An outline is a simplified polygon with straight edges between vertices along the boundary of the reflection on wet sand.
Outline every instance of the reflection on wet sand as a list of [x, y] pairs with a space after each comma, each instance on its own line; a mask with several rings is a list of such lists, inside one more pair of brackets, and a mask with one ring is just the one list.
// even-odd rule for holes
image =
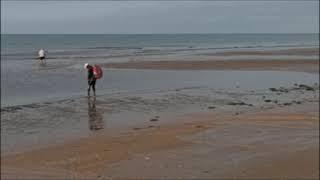
[[37, 67], [42, 68], [48, 67], [47, 66], [47, 65], [45, 61], [40, 61], [39, 59], [39, 66]]
[[99, 130], [104, 128], [103, 117], [103, 115], [97, 111], [96, 106], [96, 97], [93, 97], [92, 100], [89, 96], [88, 99], [88, 111], [89, 121], [88, 119], [89, 125], [89, 129], [93, 131]]

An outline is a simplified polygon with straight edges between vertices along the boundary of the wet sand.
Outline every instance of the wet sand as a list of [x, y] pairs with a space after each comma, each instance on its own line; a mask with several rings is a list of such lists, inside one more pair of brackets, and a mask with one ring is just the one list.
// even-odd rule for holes
[[145, 128], [134, 129], [116, 137], [108, 136], [102, 134], [59, 145], [7, 156], [1, 157], [2, 178], [14, 177], [51, 178], [63, 177], [74, 178], [78, 177], [93, 178], [102, 177], [125, 178], [155, 178], [166, 177], [177, 178], [181, 177], [186, 178], [190, 177], [199, 178], [220, 177], [229, 178], [233, 177], [278, 178], [282, 177], [289, 178], [315, 178], [319, 176], [319, 164], [318, 159], [319, 155], [318, 136], [319, 115], [316, 111], [317, 103], [308, 103], [303, 105], [296, 105], [259, 112], [245, 113], [237, 115], [224, 115], [216, 117], [214, 113], [203, 113], [187, 114], [181, 118], [189, 118], [189, 123], [165, 125]]
[[258, 60], [221, 60], [213, 59], [215, 60], [197, 61], [143, 61], [120, 63], [110, 63], [104, 64], [104, 67], [109, 68], [132, 69], [143, 69], [166, 70], [282, 70], [289, 71], [308, 72], [317, 73], [319, 70], [319, 60]]
[[[180, 61], [182, 60], [169, 60], [139, 61], [135, 61], [116, 63], [108, 63], [104, 64], [104, 67], [109, 68], [137, 69], [147, 69], [170, 70], [278, 70], [293, 71], [319, 73], [319, 48], [302, 48], [300, 49], [270, 50], [242, 51], [220, 52], [209, 54], [207, 60], [197, 60], [199, 59]], [[258, 55], [262, 57], [271, 55], [272, 56], [276, 56], [266, 60], [262, 58], [260, 59], [255, 57], [254, 59], [246, 60], [225, 60], [218, 57], [234, 56], [235, 57], [244, 55], [248, 57]], [[285, 55], [290, 56], [299, 55], [302, 56], [298, 59], [287, 58], [283, 59], [277, 59], [276, 55]], [[314, 59], [304, 59], [309, 56], [314, 56]]]
[[291, 49], [272, 50], [260, 50], [250, 51], [246, 50], [238, 51], [220, 52], [210, 54], [212, 55], [221, 56], [228, 56], [247, 55], [288, 55], [292, 56], [296, 55], [301, 56], [318, 56], [319, 54], [319, 49], [317, 48], [289, 48]]
[[[244, 95], [240, 93], [226, 92], [220, 94], [223, 101], [202, 96], [184, 95], [190, 90], [175, 90], [176, 94], [168, 99], [175, 99], [174, 104], [183, 105], [168, 110], [175, 111], [179, 109], [184, 113], [174, 116], [165, 116], [166, 112], [157, 111], [159, 116], [142, 123], [138, 123], [123, 131], [109, 133], [102, 131], [61, 143], [10, 154], [1, 154], [1, 179], [18, 178], [44, 179], [69, 178], [237, 178], [302, 178], [317, 179], [319, 175], [319, 85], [311, 86], [296, 85], [286, 89], [271, 87], [268, 93], [254, 92], [246, 92], [250, 95]], [[184, 69], [201, 70], [205, 69], [224, 70], [230, 69], [245, 70], [271, 70], [298, 71], [314, 73], [318, 73], [319, 61], [309, 60], [294, 60], [224, 61], [200, 61], [177, 62], [173, 61], [110, 63], [104, 65], [109, 68], [160, 69]], [[6, 114], [8, 118], [13, 117], [33, 118], [26, 116], [38, 111], [43, 111], [49, 118], [57, 115], [68, 116], [72, 119], [78, 119], [85, 115], [92, 119], [92, 111], [88, 112], [81, 106], [76, 106], [85, 103], [84, 99], [73, 99], [57, 104], [50, 104], [31, 110], [9, 108], [1, 110], [1, 115]], [[110, 106], [117, 108], [118, 106], [108, 101], [116, 101], [120, 106], [135, 112], [140, 119], [148, 112], [171, 106], [160, 99], [149, 100], [136, 98], [115, 100], [103, 95], [97, 102], [97, 111], [109, 111]], [[195, 111], [186, 111], [188, 103], [197, 105], [203, 103], [206, 110], [202, 111], [191, 106]], [[129, 107], [131, 102], [140, 101], [139, 105], [133, 103], [134, 108]], [[129, 119], [137, 119], [129, 113]], [[255, 98], [253, 105], [249, 101]], [[45, 112], [51, 112], [56, 109], [52, 115]]]
[[[114, 133], [103, 132], [93, 133], [89, 136], [53, 145], [1, 156], [1, 179], [11, 178], [52, 179], [61, 178], [166, 178], [231, 178], [235, 177], [242, 178], [315, 178], [319, 176], [319, 164], [318, 159], [319, 153], [319, 113], [318, 109], [319, 103], [317, 94], [319, 90], [309, 91], [294, 87], [278, 96], [275, 95], [284, 89], [269, 90], [271, 94], [258, 94], [266, 96], [263, 104], [252, 104], [229, 101], [211, 106], [206, 105], [206, 111], [190, 113], [185, 113], [172, 119], [159, 112], [158, 116], [125, 130]], [[64, 102], [69, 105], [63, 108], [67, 116], [70, 107], [75, 105], [71, 100]], [[236, 99], [249, 99], [253, 97], [232, 94], [237, 96]], [[102, 107], [101, 103], [107, 100], [99, 99], [98, 110]], [[268, 98], [272, 98], [272, 103], [267, 102]], [[273, 102], [275, 97], [279, 102]], [[52, 108], [58, 108], [57, 103]], [[183, 99], [191, 97], [182, 96]], [[191, 100], [196, 103], [196, 98]], [[203, 98], [198, 100], [204, 102]], [[184, 89], [178, 92], [183, 93]], [[287, 96], [283, 99], [279, 97]]]

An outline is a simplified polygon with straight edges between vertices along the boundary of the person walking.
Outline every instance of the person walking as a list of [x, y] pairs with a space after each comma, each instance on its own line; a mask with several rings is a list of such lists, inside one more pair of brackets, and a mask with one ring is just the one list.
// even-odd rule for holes
[[90, 96], [90, 92], [91, 88], [92, 88], [94, 96], [96, 95], [95, 90], [96, 79], [94, 74], [93, 67], [94, 66], [92, 66], [87, 63], [84, 66], [85, 70], [86, 68], [88, 73], [87, 77], [88, 83], [88, 87], [87, 92], [89, 97]]
[[45, 52], [45, 51], [42, 47], [38, 52], [38, 57], [40, 61], [40, 63], [43, 63], [46, 55]]

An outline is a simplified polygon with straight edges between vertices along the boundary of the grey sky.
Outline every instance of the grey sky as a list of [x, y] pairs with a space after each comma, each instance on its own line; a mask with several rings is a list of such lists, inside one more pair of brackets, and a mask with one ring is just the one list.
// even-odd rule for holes
[[118, 2], [114, 1], [1, 1], [1, 29], [2, 33], [71, 33], [140, 33], [317, 33], [319, 30], [319, 1], [298, 1], [296, 2], [284, 1], [208, 1], [122, 1]]

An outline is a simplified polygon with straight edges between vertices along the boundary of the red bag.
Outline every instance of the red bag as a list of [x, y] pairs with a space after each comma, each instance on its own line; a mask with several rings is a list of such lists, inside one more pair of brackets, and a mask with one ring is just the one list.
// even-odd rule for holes
[[102, 68], [100, 66], [96, 65], [94, 65], [93, 70], [94, 75], [96, 79], [98, 79], [102, 78], [103, 74]]

